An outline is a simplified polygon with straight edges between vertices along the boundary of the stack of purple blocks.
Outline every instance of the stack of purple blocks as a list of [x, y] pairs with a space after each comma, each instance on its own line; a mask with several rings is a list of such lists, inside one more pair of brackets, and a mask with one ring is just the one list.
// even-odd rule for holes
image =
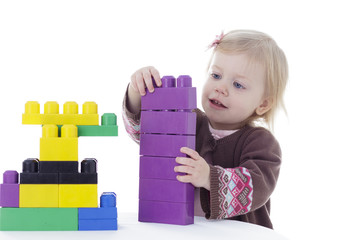
[[140, 161], [139, 211], [139, 221], [144, 222], [166, 223], [171, 224], [186, 225], [194, 223], [194, 188], [192, 184], [179, 182], [176, 178], [177, 173], [174, 172], [174, 167], [178, 165], [175, 161], [176, 157], [183, 156], [187, 156], [179, 151], [181, 147], [187, 147], [195, 149], [196, 119], [196, 113], [191, 111], [196, 108], [196, 88], [192, 87], [192, 80], [190, 76], [182, 75], [176, 79], [172, 76], [164, 76], [162, 79], [162, 84], [161, 88], [156, 88], [153, 93], [148, 93], [142, 97], [141, 116]]

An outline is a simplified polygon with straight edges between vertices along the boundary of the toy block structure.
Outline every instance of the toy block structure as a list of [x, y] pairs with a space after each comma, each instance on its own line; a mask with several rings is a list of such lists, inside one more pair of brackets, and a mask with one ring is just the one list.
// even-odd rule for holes
[[[83, 104], [83, 113], [78, 115], [78, 105], [74, 102], [66, 102], [63, 107], [63, 113], [59, 114], [59, 104], [55, 102], [47, 102], [44, 106], [44, 114], [40, 114], [40, 104], [36, 102], [27, 102], [25, 106], [25, 112], [22, 117], [23, 124], [42, 124], [42, 136], [40, 140], [40, 158], [29, 158], [23, 161], [21, 174], [15, 171], [6, 171], [3, 176], [3, 184], [0, 184], [0, 230], [5, 231], [63, 231], [86, 230], [117, 230], [117, 218], [116, 197], [115, 193], [106, 193], [99, 199], [103, 202], [98, 209], [98, 188], [97, 160], [93, 158], [85, 158], [79, 165], [78, 156], [78, 136], [118, 136], [117, 117], [112, 113], [106, 113], [102, 116], [101, 125], [99, 125], [99, 116], [97, 112], [97, 104], [93, 102], [87, 102]], [[87, 215], [83, 215], [84, 210]]]
[[104, 192], [100, 198], [100, 208], [80, 208], [78, 213], [79, 217], [79, 230], [83, 231], [84, 230], [117, 230], [117, 217], [116, 198], [116, 194], [112, 192]]
[[182, 75], [176, 79], [172, 76], [164, 76], [162, 79], [162, 86], [151, 93], [147, 92], [147, 94], [141, 98], [141, 104], [140, 169], [139, 194], [139, 221], [183, 225], [193, 224], [194, 220], [194, 188], [192, 184], [179, 182], [176, 178], [176, 174], [173, 169], [177, 164], [175, 160], [178, 156], [187, 156], [179, 151], [181, 147], [187, 147], [195, 149], [196, 119], [196, 113], [191, 111], [196, 108], [196, 88], [192, 87], [192, 80], [190, 76]]

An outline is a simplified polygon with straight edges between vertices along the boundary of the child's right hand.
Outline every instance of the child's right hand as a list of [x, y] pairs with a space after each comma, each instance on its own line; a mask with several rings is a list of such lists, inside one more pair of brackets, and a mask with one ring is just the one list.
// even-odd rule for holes
[[150, 92], [154, 92], [154, 90], [153, 79], [154, 79], [157, 86], [160, 87], [162, 83], [161, 80], [160, 75], [157, 69], [151, 66], [147, 67], [144, 67], [136, 71], [131, 77], [130, 86], [134, 92], [139, 94], [143, 97], [146, 93], [146, 87], [149, 91]]

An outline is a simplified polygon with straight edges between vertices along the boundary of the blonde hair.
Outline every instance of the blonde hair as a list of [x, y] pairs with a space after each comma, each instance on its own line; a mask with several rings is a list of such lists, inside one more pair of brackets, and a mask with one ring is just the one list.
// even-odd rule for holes
[[[251, 63], [257, 63], [262, 65], [265, 67], [266, 75], [266, 96], [271, 98], [273, 100], [271, 109], [264, 114], [260, 116], [255, 113], [248, 120], [253, 123], [257, 122], [263, 122], [269, 126], [272, 131], [274, 127], [274, 122], [276, 111], [282, 108], [286, 114], [286, 110], [283, 97], [288, 78], [288, 66], [285, 54], [278, 46], [276, 42], [268, 35], [264, 33], [252, 30], [233, 30], [220, 37], [213, 43], [214, 49], [212, 55], [213, 56], [216, 51], [220, 51], [224, 53], [237, 54], [243, 53], [247, 55]], [[208, 68], [209, 69], [212, 57], [211, 57]]]

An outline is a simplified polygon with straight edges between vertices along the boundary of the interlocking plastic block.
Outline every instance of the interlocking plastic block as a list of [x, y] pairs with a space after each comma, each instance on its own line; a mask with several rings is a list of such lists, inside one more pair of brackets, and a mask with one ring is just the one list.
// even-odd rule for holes
[[179, 77], [177, 87], [175, 87], [175, 78], [172, 76], [164, 76], [162, 79], [162, 86], [156, 89], [154, 93], [147, 93], [144, 97], [143, 95], [141, 102], [142, 102], [141, 109], [144, 110], [169, 110], [176, 109], [191, 110], [196, 108], [196, 88], [191, 87], [191, 77], [183, 75]]
[[117, 116], [113, 113], [106, 113], [102, 115], [101, 120], [101, 126], [78, 126], [78, 136], [118, 136]]
[[117, 219], [93, 219], [89, 220], [79, 219], [79, 231], [88, 231], [111, 230], [118, 230], [117, 221]]
[[61, 208], [65, 207], [65, 208], [69, 207], [84, 208], [95, 208], [98, 206], [97, 201], [97, 184], [60, 184], [59, 187], [59, 207]]
[[98, 182], [98, 177], [97, 173], [90, 174], [84, 173], [59, 173], [59, 184], [97, 184]]
[[155, 111], [142, 111], [141, 114], [141, 130], [140, 128], [141, 133], [158, 133], [171, 134], [192, 135], [196, 135], [196, 113], [190, 112], [177, 112]]
[[61, 136], [63, 137], [58, 137], [58, 129], [56, 125], [43, 125], [43, 132], [42, 137], [40, 140], [40, 161], [78, 161], [78, 144], [77, 127], [74, 125], [64, 125], [61, 129]]
[[78, 231], [78, 208], [0, 208], [0, 230], [3, 231]]
[[0, 184], [0, 207], [15, 207], [15, 208], [19, 207], [19, 191], [18, 176], [18, 172], [16, 171], [8, 170], [10, 171], [5, 171], [3, 175], [3, 184]]
[[153, 201], [139, 200], [139, 214], [138, 219], [142, 222], [149, 222], [162, 223], [182, 225], [188, 225], [194, 223], [194, 203], [192, 202], [182, 203]]
[[140, 178], [155, 179], [163, 179], [176, 180], [176, 176], [178, 175], [182, 175], [183, 174], [174, 172], [174, 167], [180, 165], [175, 162], [175, 157], [170, 158], [164, 157], [153, 157], [141, 156], [140, 159], [140, 170], [139, 174]]
[[58, 184], [59, 182], [59, 177], [58, 173], [20, 173], [20, 184]]
[[112, 192], [106, 192], [101, 195], [100, 202], [100, 208], [79, 208], [79, 230], [117, 230], [117, 217], [116, 198], [116, 194]]
[[97, 160], [94, 158], [85, 158], [81, 163], [81, 173], [59, 173], [59, 183], [62, 184], [97, 184], [98, 182], [97, 169]]
[[141, 134], [140, 139], [140, 155], [149, 156], [153, 156], [176, 157], [181, 156], [185, 157], [187, 155], [180, 152], [180, 147], [188, 147], [195, 150], [195, 136], [179, 135], [168, 135], [146, 134]]
[[100, 208], [79, 208], [79, 219], [116, 219], [117, 217], [116, 198], [116, 194], [112, 192], [105, 192], [101, 195], [100, 200]]
[[55, 208], [59, 207], [59, 184], [20, 184], [20, 195], [19, 208]]
[[59, 182], [59, 178], [58, 173], [39, 173], [39, 163], [38, 159], [32, 158], [30, 158], [23, 161], [23, 171], [20, 175], [20, 184], [58, 184]]
[[63, 107], [63, 114], [59, 114], [59, 103], [50, 101], [45, 103], [44, 108], [44, 114], [40, 114], [40, 104], [34, 101], [30, 101], [25, 104], [25, 112], [22, 117], [22, 124], [38, 124], [43, 125], [48, 124], [63, 125], [67, 124], [80, 125], [99, 125], [99, 116], [97, 112], [97, 104], [94, 102], [85, 102], [83, 105], [83, 109], [82, 114], [78, 114], [78, 104], [74, 102], [66, 102]]
[[142, 200], [158, 201], [175, 202], [194, 202], [194, 188], [192, 184], [187, 183], [183, 183], [176, 180], [150, 179], [140, 179], [139, 190], [139, 199]]
[[39, 164], [39, 173], [76, 173], [78, 172], [78, 168], [79, 162], [77, 161], [40, 161]]
[[97, 219], [117, 219], [117, 208], [115, 207], [107, 208], [79, 208], [79, 219], [85, 220], [84, 219], [90, 220]]

